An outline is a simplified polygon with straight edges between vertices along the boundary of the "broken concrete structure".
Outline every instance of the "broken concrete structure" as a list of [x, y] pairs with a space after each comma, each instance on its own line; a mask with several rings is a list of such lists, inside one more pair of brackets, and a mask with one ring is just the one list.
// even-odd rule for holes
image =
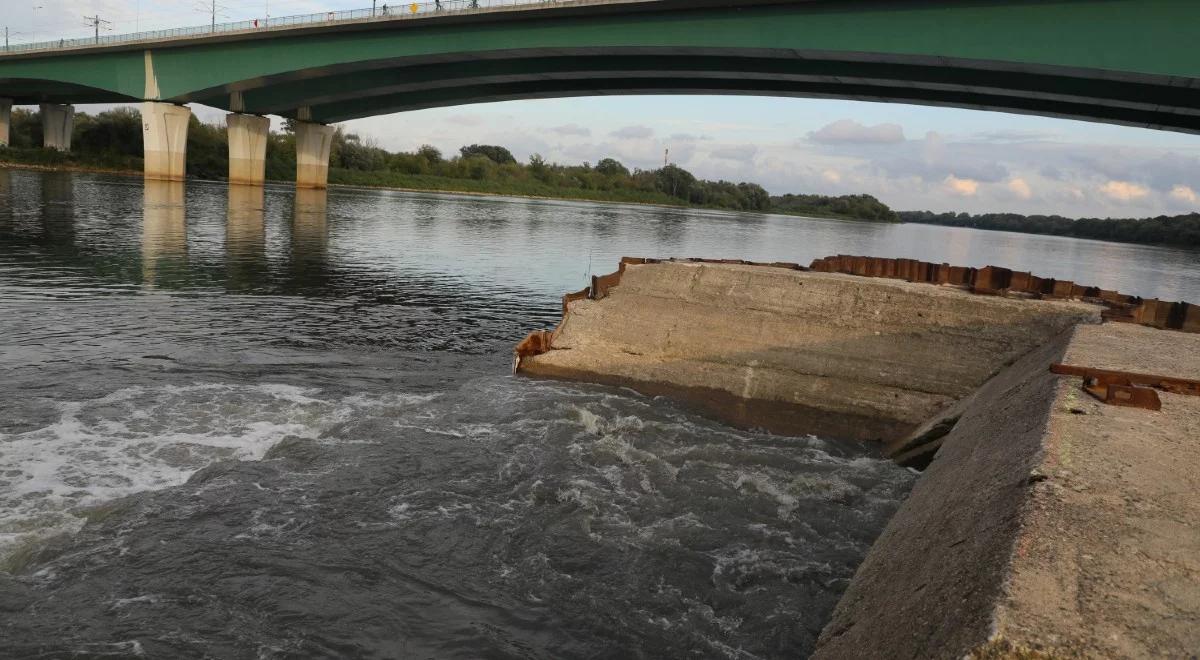
[[1080, 302], [1016, 300], [906, 282], [747, 265], [688, 262], [625, 265], [619, 286], [610, 287], [604, 299], [573, 301], [546, 352], [521, 359], [519, 370], [528, 374], [624, 385], [645, 393], [668, 395], [700, 405], [734, 424], [792, 434], [808, 433], [850, 439], [896, 441], [906, 437], [925, 421], [971, 393], [1000, 370], [1072, 325], [1100, 321], [1100, 308]]
[[[814, 658], [979, 658], [1192, 657], [1200, 647], [1200, 398], [1200, 317], [1194, 305], [1145, 300], [1001, 269], [961, 269], [918, 262], [830, 258], [805, 269], [795, 265], [625, 260], [619, 273], [594, 279], [592, 288], [564, 297], [564, 319], [555, 331], [534, 333], [518, 347], [516, 369], [523, 373], [624, 385], [697, 403], [733, 422], [793, 433], [882, 440], [898, 461], [928, 467], [863, 562], [818, 641]], [[1108, 405], [1084, 392], [1082, 378], [1053, 373], [1136, 371], [1163, 383], [1153, 397], [1161, 411]]]

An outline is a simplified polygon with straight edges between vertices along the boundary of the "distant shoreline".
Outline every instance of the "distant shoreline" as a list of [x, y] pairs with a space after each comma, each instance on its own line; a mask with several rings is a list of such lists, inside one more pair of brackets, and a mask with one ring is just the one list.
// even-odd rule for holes
[[[329, 188], [353, 190], [378, 190], [415, 193], [449, 194], [482, 197], [494, 197], [550, 201], [568, 201], [628, 205], [685, 210], [714, 211], [724, 213], [741, 213], [862, 222], [879, 222], [860, 218], [814, 213], [803, 214], [772, 210], [764, 211], [741, 211], [712, 207], [667, 204], [663, 203], [569, 196], [554, 196], [463, 190], [444, 188], [424, 188], [338, 183], [330, 183]], [[7, 161], [0, 161], [0, 169], [21, 170], [44, 172], [73, 172], [136, 177], [141, 177], [143, 172], [135, 170], [67, 164], [50, 166]], [[225, 181], [192, 177], [187, 180], [220, 183]], [[285, 180], [267, 180], [266, 184], [286, 184], [292, 182]]]
[[110, 168], [72, 164], [46, 165], [16, 162], [12, 161], [0, 161], [0, 169], [37, 171], [42, 172], [76, 172], [85, 173], [108, 174], [123, 176], [134, 176], [141, 177], [143, 173], [138, 170], [115, 168]]

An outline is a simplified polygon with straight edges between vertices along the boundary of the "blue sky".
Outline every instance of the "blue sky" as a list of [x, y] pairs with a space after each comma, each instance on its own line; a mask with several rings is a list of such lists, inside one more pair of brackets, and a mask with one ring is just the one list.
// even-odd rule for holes
[[[411, 149], [428, 142], [451, 154], [464, 144], [484, 142], [506, 145], [522, 160], [537, 152], [553, 162], [576, 163], [614, 156], [631, 167], [658, 167], [669, 147], [671, 161], [703, 177], [758, 181], [774, 193], [873, 194], [895, 208], [1064, 214], [1071, 216], [1142, 216], [1200, 210], [1200, 136], [1074, 121], [965, 110], [842, 101], [747, 97], [605, 97], [510, 102], [419, 111], [346, 122], [345, 127], [388, 149]], [[18, 33], [14, 42], [89, 35], [82, 16], [96, 14], [112, 22], [115, 33], [208, 23], [201, 0], [4, 0], [5, 15], [0, 20]], [[218, 0], [219, 22], [371, 6], [369, 0]], [[211, 109], [193, 108], [203, 120], [219, 122], [224, 113]]]

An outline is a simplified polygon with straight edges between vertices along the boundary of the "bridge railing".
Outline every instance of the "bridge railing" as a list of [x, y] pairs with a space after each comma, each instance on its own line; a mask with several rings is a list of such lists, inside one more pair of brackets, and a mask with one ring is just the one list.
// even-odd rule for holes
[[198, 26], [83, 38], [63, 39], [6, 45], [0, 48], [0, 54], [87, 48], [141, 42], [149, 42], [212, 35], [288, 29], [305, 26], [377, 20], [388, 21], [410, 18], [423, 18], [450, 13], [467, 13], [508, 9], [527, 9], [542, 6], [576, 3], [562, 0], [434, 0], [426, 2], [377, 3], [377, 7], [237, 21]]

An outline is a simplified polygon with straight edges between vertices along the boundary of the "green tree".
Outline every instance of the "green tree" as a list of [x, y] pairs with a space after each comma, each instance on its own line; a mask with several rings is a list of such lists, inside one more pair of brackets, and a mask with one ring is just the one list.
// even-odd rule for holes
[[689, 172], [675, 165], [667, 165], [655, 172], [657, 189], [673, 197], [685, 200], [689, 200], [692, 189], [696, 184], [696, 178]]
[[517, 162], [509, 150], [503, 147], [492, 145], [482, 145], [474, 144], [469, 146], [465, 146], [460, 149], [461, 157], [465, 159], [475, 156], [483, 156], [498, 164]]
[[207, 179], [222, 179], [228, 176], [228, 146], [226, 130], [223, 126], [216, 126], [202, 122], [193, 114], [189, 119], [188, 132], [188, 145], [186, 155], [186, 169], [189, 176]]
[[443, 162], [443, 155], [437, 148], [431, 145], [425, 144], [418, 148], [416, 155], [423, 159], [432, 166]]
[[630, 173], [628, 169], [620, 162], [612, 158], [605, 158], [596, 163], [595, 170], [600, 173], [607, 176], [614, 176], [627, 177]]

